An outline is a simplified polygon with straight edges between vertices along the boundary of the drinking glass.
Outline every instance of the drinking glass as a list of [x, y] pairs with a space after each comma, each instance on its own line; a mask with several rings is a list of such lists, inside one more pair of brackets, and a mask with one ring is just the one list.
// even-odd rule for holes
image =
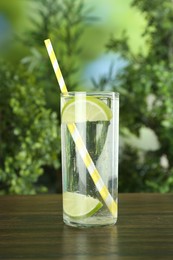
[[68, 92], [68, 94], [61, 94], [61, 138], [63, 197], [63, 221], [68, 225], [78, 227], [90, 227], [112, 225], [116, 223], [118, 210], [118, 158], [119, 136], [119, 94], [114, 92]]

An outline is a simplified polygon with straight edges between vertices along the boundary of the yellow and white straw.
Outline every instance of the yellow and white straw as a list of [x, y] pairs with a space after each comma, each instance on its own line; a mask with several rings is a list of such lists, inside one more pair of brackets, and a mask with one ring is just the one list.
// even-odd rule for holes
[[[78, 150], [81, 157], [87, 169], [102, 198], [107, 206], [110, 212], [112, 213], [113, 217], [116, 217], [117, 213], [117, 205], [113, 198], [109, 192], [100, 175], [93, 162], [91, 157], [88, 152], [84, 143], [76, 126], [74, 123], [70, 123], [67, 125], [70, 132]], [[55, 55], [50, 39], [48, 39], [44, 41], [55, 73], [57, 79], [62, 93], [67, 94], [69, 94], [68, 93], [62, 74]]]

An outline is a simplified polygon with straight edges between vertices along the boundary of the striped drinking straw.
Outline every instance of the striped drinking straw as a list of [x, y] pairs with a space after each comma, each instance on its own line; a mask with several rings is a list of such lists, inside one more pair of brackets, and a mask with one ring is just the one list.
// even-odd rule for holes
[[[79, 153], [87, 169], [102, 198], [107, 206], [113, 217], [116, 217], [117, 211], [117, 205], [116, 203], [109, 192], [100, 175], [93, 162], [91, 157], [88, 152], [84, 143], [76, 126], [74, 123], [70, 123], [68, 124], [67, 124], [69, 131], [75, 143]], [[62, 93], [64, 94], [68, 94], [68, 93], [62, 74], [57, 60], [51, 43], [50, 39], [48, 39], [44, 41], [46, 46], [47, 51], [51, 61], [54, 71], [60, 87]]]

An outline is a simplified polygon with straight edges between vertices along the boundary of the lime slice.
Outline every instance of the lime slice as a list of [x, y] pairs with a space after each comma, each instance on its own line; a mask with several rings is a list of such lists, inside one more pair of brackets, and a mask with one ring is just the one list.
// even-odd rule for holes
[[62, 122], [69, 123], [79, 122], [92, 121], [107, 121], [111, 120], [112, 116], [112, 112], [110, 108], [102, 101], [96, 98], [92, 97], [78, 97], [72, 99], [65, 104], [63, 109], [62, 112]]
[[81, 219], [92, 216], [94, 214], [100, 209], [103, 205], [99, 200], [89, 196], [86, 196], [82, 194], [70, 192], [66, 192], [64, 193], [63, 194], [63, 207], [64, 213], [68, 215], [70, 217], [76, 219]]

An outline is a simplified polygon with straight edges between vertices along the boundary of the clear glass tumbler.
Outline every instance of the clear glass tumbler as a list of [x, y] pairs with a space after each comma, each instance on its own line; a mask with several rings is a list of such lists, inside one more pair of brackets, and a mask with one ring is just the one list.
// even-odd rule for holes
[[61, 140], [62, 162], [63, 196], [63, 220], [68, 225], [78, 227], [89, 227], [111, 225], [115, 224], [117, 220], [118, 204], [118, 158], [119, 136], [119, 94], [112, 92], [70, 92], [67, 94], [61, 94]]

